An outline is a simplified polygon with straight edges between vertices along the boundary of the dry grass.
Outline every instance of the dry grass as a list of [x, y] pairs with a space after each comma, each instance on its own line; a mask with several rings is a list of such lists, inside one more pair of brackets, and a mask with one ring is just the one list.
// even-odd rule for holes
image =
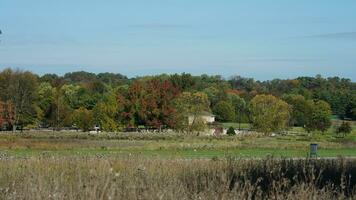
[[24, 159], [16, 159], [3, 157], [0, 161], [0, 199], [138, 199], [267, 199], [336, 199], [355, 198], [356, 180], [356, 160], [277, 160], [273, 159], [257, 160], [234, 160], [230, 159], [216, 160], [184, 160], [180, 159], [170, 160], [155, 159], [151, 160], [139, 157], [124, 157], [119, 159], [87, 157], [40, 157]]

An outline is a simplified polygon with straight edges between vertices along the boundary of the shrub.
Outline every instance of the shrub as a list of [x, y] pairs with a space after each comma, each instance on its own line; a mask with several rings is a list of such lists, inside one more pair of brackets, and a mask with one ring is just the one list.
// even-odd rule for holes
[[352, 129], [352, 128], [349, 122], [342, 122], [342, 124], [338, 127], [337, 128], [337, 134], [345, 136], [347, 134], [351, 133]]
[[235, 129], [233, 127], [229, 127], [227, 131], [227, 135], [231, 136], [236, 135]]

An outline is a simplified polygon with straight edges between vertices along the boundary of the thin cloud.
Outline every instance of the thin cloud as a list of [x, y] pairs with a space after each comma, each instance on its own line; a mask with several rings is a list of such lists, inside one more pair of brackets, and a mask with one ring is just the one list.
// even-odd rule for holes
[[188, 28], [192, 27], [190, 25], [180, 24], [157, 24], [151, 23], [153, 24], [137, 24], [129, 25], [130, 28], [135, 28], [152, 29], [173, 29], [184, 28]]
[[323, 61], [323, 59], [313, 58], [247, 58], [249, 59], [244, 59], [244, 61], [253, 62], [310, 62]]
[[320, 34], [314, 35], [304, 36], [304, 38], [312, 38], [329, 39], [345, 39], [356, 40], [356, 31], [354, 32], [344, 32], [332, 33]]

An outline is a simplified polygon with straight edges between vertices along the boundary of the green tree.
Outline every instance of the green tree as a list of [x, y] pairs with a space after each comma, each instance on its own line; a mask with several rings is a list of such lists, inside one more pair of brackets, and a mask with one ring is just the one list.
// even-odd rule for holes
[[93, 128], [94, 124], [94, 119], [92, 111], [85, 109], [87, 108], [80, 107], [82, 108], [77, 109], [73, 112], [72, 119], [73, 123], [84, 132], [90, 131]]
[[181, 91], [185, 91], [192, 90], [194, 87], [196, 83], [196, 80], [191, 74], [187, 73], [183, 73], [181, 74], [175, 74], [170, 76], [169, 79], [172, 84]]
[[230, 102], [224, 101], [220, 101], [214, 106], [213, 111], [213, 112], [216, 116], [217, 121], [222, 122], [231, 122], [235, 120], [236, 119], [235, 110], [235, 109]]
[[79, 94], [80, 86], [71, 84], [64, 84], [60, 89], [60, 94], [59, 92], [60, 98], [64, 98], [63, 99], [67, 105], [71, 107], [72, 109], [76, 109], [80, 107], [79, 104]]
[[117, 122], [117, 118], [118, 106], [115, 95], [112, 91], [111, 93], [107, 93], [104, 97], [102, 101], [97, 103], [93, 110], [94, 117], [97, 124], [98, 125], [100, 126], [101, 130], [105, 131], [109, 131], [111, 132], [116, 131], [120, 128]]
[[350, 101], [346, 107], [346, 113], [345, 117], [353, 120], [356, 120], [356, 94], [354, 94], [350, 99]]
[[55, 88], [52, 87], [50, 83], [46, 82], [41, 82], [37, 90], [37, 103], [39, 110], [39, 115], [38, 117], [41, 125], [45, 127], [47, 127], [50, 123], [48, 117], [51, 111], [52, 105], [54, 103], [55, 99], [55, 95], [56, 91]]
[[203, 92], [207, 94], [209, 100], [212, 106], [215, 106], [220, 100], [221, 102], [221, 92], [218, 88], [214, 86], [210, 86], [210, 87], [204, 89]]
[[78, 72], [73, 72], [67, 73], [64, 75], [64, 79], [71, 83], [87, 83], [92, 82], [96, 80], [96, 74], [83, 71], [76, 71]]
[[292, 111], [291, 113], [290, 124], [294, 126], [298, 126], [303, 127], [306, 125], [307, 117], [307, 116], [310, 111], [311, 110], [310, 105], [303, 95], [295, 95], [291, 94], [289, 95], [285, 95], [283, 96], [283, 100], [287, 102], [291, 107]]
[[327, 102], [320, 100], [309, 100], [308, 103], [310, 106], [310, 111], [308, 115], [307, 116], [307, 121], [305, 127], [305, 128], [308, 132], [312, 131], [317, 130], [324, 132], [331, 126], [331, 119], [330, 119], [332, 112], [330, 106]]
[[289, 105], [285, 102], [271, 95], [258, 95], [252, 99], [250, 103], [250, 107], [252, 116], [253, 127], [258, 131], [268, 134], [272, 132], [284, 130], [287, 127], [290, 116], [290, 110]]
[[234, 108], [236, 119], [236, 120], [239, 124], [239, 131], [241, 128], [241, 123], [244, 122], [248, 122], [247, 109], [247, 105], [244, 99], [242, 98], [238, 95], [233, 93], [229, 93], [228, 96], [229, 101], [230, 101]]
[[206, 94], [201, 92], [192, 93], [188, 92], [183, 92], [174, 102], [177, 113], [175, 117], [176, 122], [174, 127], [176, 130], [189, 133], [194, 132], [198, 132], [206, 130], [206, 125], [200, 115], [205, 112], [211, 112], [209, 107], [210, 103]]
[[123, 85], [128, 83], [129, 79], [125, 76], [121, 74], [107, 73], [99, 73], [97, 76], [99, 80], [111, 86], [118, 86]]

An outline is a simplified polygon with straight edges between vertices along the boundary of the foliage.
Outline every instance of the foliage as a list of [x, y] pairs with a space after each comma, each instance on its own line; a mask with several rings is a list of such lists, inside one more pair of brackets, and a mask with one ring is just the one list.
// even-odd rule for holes
[[217, 103], [213, 109], [213, 112], [216, 116], [217, 121], [222, 122], [228, 122], [235, 121], [236, 117], [235, 113], [235, 109], [232, 105], [232, 104], [226, 101], [219, 101], [221, 102]]
[[271, 95], [258, 95], [252, 99], [250, 103], [252, 117], [253, 127], [257, 130], [266, 134], [268, 134], [272, 132], [284, 130], [287, 126], [290, 115], [290, 110], [289, 105], [285, 102]]
[[129, 82], [129, 79], [125, 76], [121, 74], [107, 73], [100, 73], [97, 75], [97, 79], [108, 85], [113, 86], [118, 86], [126, 84]]
[[181, 75], [177, 74], [171, 75], [169, 79], [173, 86], [177, 88], [181, 91], [185, 91], [190, 90], [195, 87], [196, 81], [196, 80], [191, 74], [183, 73]]
[[[201, 92], [192, 93], [188, 92], [183, 92], [175, 101], [175, 109], [177, 110], [177, 114], [175, 115], [175, 119], [176, 123], [174, 128], [177, 130], [190, 133], [191, 132], [198, 131], [196, 132], [202, 131], [206, 128], [205, 124], [201, 118], [201, 115], [205, 112], [210, 112], [209, 104], [210, 103], [206, 94]], [[191, 121], [188, 119], [191, 118]]]
[[[326, 116], [328, 112], [322, 114], [323, 106], [317, 106], [309, 100], [323, 101], [330, 105], [331, 113], [342, 119], [356, 120], [356, 84], [348, 79], [336, 77], [324, 78], [319, 75], [315, 77], [300, 77], [293, 79], [276, 79], [265, 81], [257, 81], [253, 79], [236, 76], [226, 79], [218, 75], [204, 75], [197, 76], [186, 73], [169, 75], [165, 74], [154, 76], [148, 76], [129, 78], [121, 74], [105, 73], [94, 74], [83, 71], [68, 73], [63, 76], [48, 74], [41, 76], [26, 71], [6, 69], [0, 72], [0, 102], [2, 102], [2, 129], [13, 130], [24, 127], [50, 127], [59, 129], [63, 127], [69, 127], [73, 124], [72, 117], [73, 111], [83, 107], [95, 114], [95, 122], [107, 131], [113, 131], [121, 128], [143, 126], [158, 129], [166, 128], [189, 127], [187, 117], [177, 111], [176, 103], [181, 93], [201, 94], [207, 96], [202, 105], [203, 109], [198, 110], [208, 112], [212, 109], [217, 115], [217, 120], [224, 121], [251, 123], [251, 115], [250, 102], [256, 95], [270, 94], [287, 102], [291, 106], [290, 125], [305, 127], [308, 131], [319, 130], [325, 130], [329, 125]], [[193, 118], [199, 130], [203, 130], [206, 125], [198, 112]], [[187, 101], [188, 105], [193, 103]]]
[[[234, 109], [235, 115], [236, 117], [236, 121], [240, 123], [249, 121], [248, 119], [247, 106], [246, 101], [238, 95], [238, 92], [231, 90], [233, 91], [228, 91], [227, 97], [229, 102], [231, 103]], [[233, 121], [235, 121], [234, 119]]]
[[233, 127], [229, 127], [227, 131], [227, 135], [232, 136], [232, 135], [236, 135], [235, 129]]
[[291, 107], [292, 112], [291, 113], [290, 124], [294, 126], [298, 126], [303, 127], [306, 125], [307, 121], [307, 116], [310, 111], [311, 110], [310, 105], [304, 96], [300, 95], [288, 94], [290, 95], [285, 95], [283, 96], [283, 100], [287, 102]]
[[37, 104], [39, 109], [38, 120], [40, 121], [40, 125], [43, 127], [47, 127], [50, 123], [49, 114], [50, 116], [51, 110], [51, 105], [54, 104], [55, 100], [56, 92], [55, 88], [53, 88], [51, 84], [47, 82], [42, 82], [37, 89], [37, 97], [38, 95]]
[[151, 79], [144, 83], [137, 81], [133, 82], [129, 87], [126, 93], [122, 94], [118, 94], [118, 103], [123, 109], [121, 116], [128, 124], [130, 126], [135, 126], [140, 125], [151, 126], [156, 128], [160, 128], [164, 125], [171, 127], [174, 125], [174, 117], [176, 112], [173, 106], [173, 101], [179, 93], [179, 92], [169, 81], [165, 80]]
[[117, 113], [118, 107], [114, 92], [110, 94], [108, 94], [104, 97], [102, 102], [98, 102], [94, 108], [93, 110], [93, 114], [96, 122], [100, 127], [102, 131], [108, 131], [110, 132], [117, 131], [119, 128], [117, 121], [116, 122], [117, 117]]
[[74, 111], [72, 116], [74, 124], [83, 131], [86, 132], [91, 130], [94, 126], [94, 120], [93, 113], [85, 108], [81, 107], [82, 108], [77, 109]]
[[74, 72], [66, 73], [63, 78], [70, 83], [77, 83], [81, 82], [82, 83], [86, 83], [94, 81], [96, 79], [96, 75], [93, 73], [91, 73], [83, 71], [76, 71], [78, 72]]
[[307, 116], [306, 118], [307, 122], [306, 123], [305, 128], [308, 132], [312, 131], [317, 130], [324, 132], [331, 126], [331, 119], [330, 119], [332, 112], [330, 106], [327, 102], [320, 100], [309, 100], [308, 103], [310, 107], [310, 111]]
[[343, 121], [341, 125], [337, 127], [337, 128], [336, 132], [341, 135], [341, 133], [344, 137], [346, 134], [350, 134], [352, 130], [352, 128], [349, 122], [347, 122]]
[[0, 100], [0, 127], [2, 127], [8, 130], [9, 130], [14, 123], [14, 107], [11, 101], [5, 102], [1, 102]]
[[356, 120], [356, 95], [353, 95], [350, 99], [350, 101], [348, 105], [346, 106], [345, 117], [348, 118], [352, 120]]
[[13, 110], [13, 123], [8, 125], [14, 128], [12, 130], [16, 130], [18, 125], [21, 128], [27, 125], [35, 122], [36, 116], [35, 101], [36, 97], [37, 81], [37, 77], [31, 73], [27, 71], [23, 72], [18, 70], [14, 71], [10, 69], [4, 69], [0, 74], [0, 101], [9, 103], [7, 104], [12, 106], [11, 110]]

